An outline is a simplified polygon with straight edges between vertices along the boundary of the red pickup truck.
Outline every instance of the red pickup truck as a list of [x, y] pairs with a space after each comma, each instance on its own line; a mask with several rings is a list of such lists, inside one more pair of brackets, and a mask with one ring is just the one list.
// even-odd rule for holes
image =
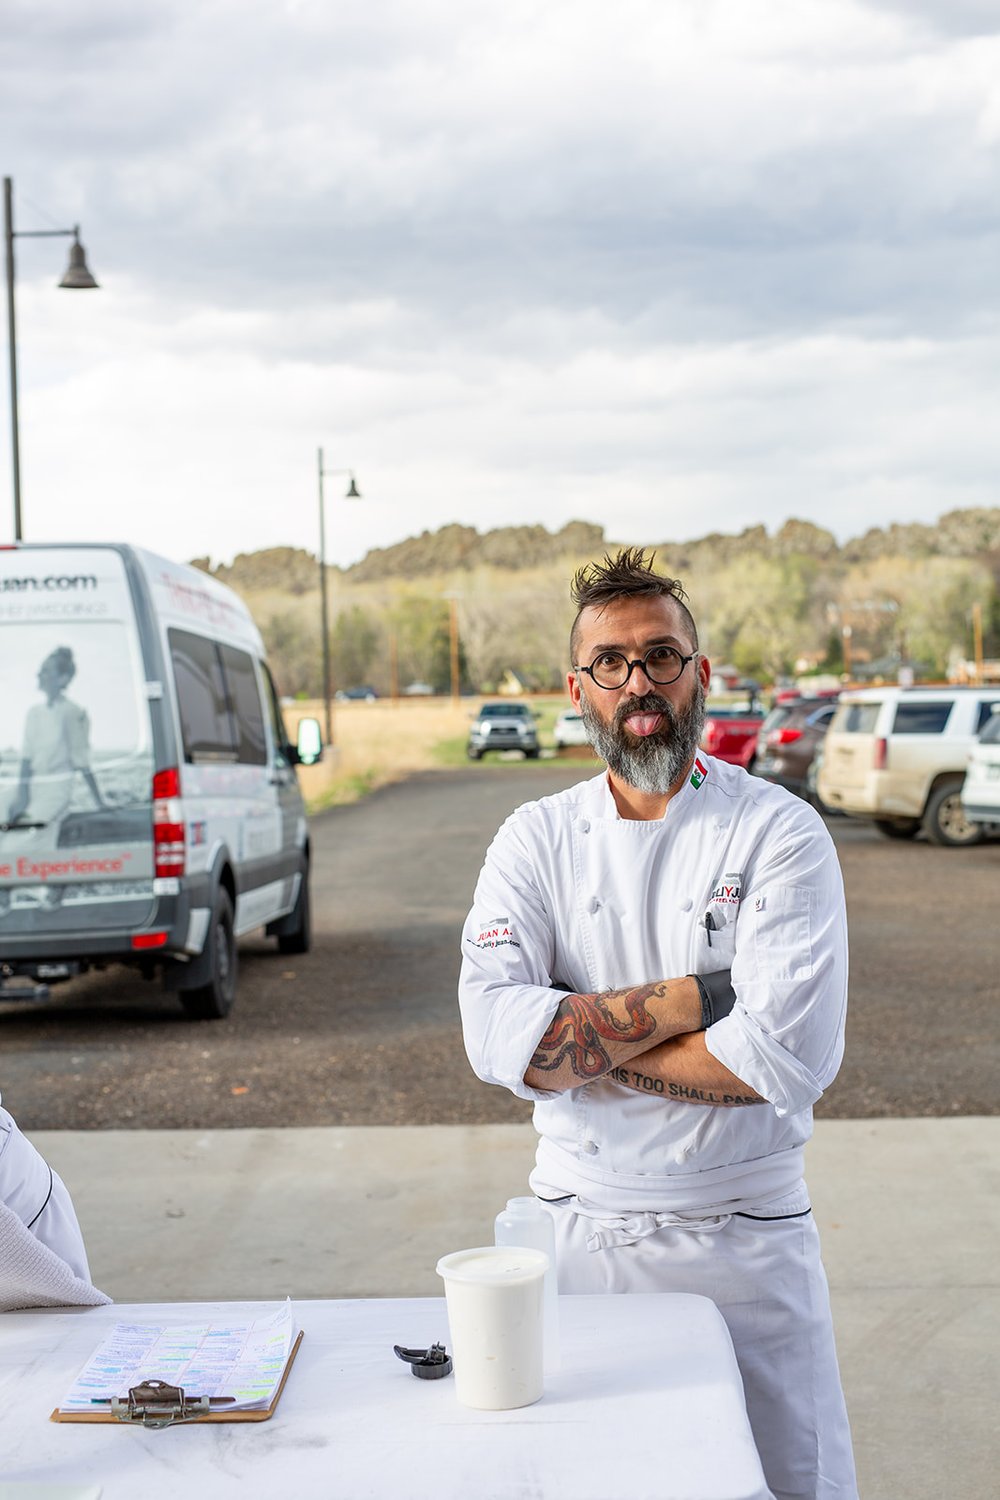
[[739, 765], [748, 770], [752, 769], [756, 748], [757, 735], [765, 716], [760, 709], [726, 705], [708, 705], [700, 747], [707, 753], [727, 762]]

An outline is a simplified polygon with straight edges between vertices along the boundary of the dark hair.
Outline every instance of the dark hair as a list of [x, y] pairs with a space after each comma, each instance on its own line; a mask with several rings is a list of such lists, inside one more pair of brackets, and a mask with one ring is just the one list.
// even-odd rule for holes
[[673, 598], [690, 633], [694, 650], [698, 651], [698, 636], [694, 619], [685, 603], [686, 594], [679, 580], [667, 577], [652, 570], [656, 555], [653, 551], [647, 557], [644, 547], [625, 547], [613, 557], [607, 553], [602, 562], [587, 564], [576, 572], [571, 583], [571, 599], [578, 606], [570, 637], [570, 660], [575, 666], [578, 623], [583, 610], [589, 607], [601, 607], [619, 599], [646, 596]]
[[69, 682], [76, 674], [76, 666], [72, 650], [64, 646], [53, 649], [48, 659], [53, 661], [56, 671]]

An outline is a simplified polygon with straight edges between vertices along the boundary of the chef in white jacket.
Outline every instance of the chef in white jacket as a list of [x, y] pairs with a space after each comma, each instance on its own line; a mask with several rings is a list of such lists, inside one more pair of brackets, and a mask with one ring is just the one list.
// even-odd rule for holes
[[779, 1500], [857, 1500], [850, 1436], [835, 1353], [827, 1286], [803, 1173], [803, 1148], [812, 1131], [812, 1106], [835, 1076], [842, 1056], [847, 984], [847, 938], [842, 882], [834, 847], [820, 818], [804, 801], [698, 751], [709, 670], [679, 584], [656, 573], [641, 549], [629, 549], [577, 573], [569, 693], [608, 772], [518, 810], [502, 826], [488, 852], [464, 933], [460, 1000], [467, 1053], [478, 1076], [533, 1101], [539, 1144], [530, 1186], [555, 1215], [559, 1283], [561, 1292], [683, 1291], [712, 1297], [728, 1322], [742, 1373], [750, 1419], [769, 1485]]

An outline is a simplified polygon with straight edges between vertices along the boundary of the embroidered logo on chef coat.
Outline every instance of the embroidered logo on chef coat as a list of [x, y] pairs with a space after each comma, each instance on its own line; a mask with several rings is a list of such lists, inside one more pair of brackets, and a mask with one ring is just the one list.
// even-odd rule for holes
[[466, 939], [474, 946], [480, 949], [493, 949], [504, 946], [521, 946], [516, 938], [514, 929], [508, 916], [499, 916], [480, 923], [475, 937]]
[[737, 907], [741, 899], [742, 885], [742, 872], [728, 872], [717, 878], [713, 886], [711, 901], [714, 905], [726, 907]]
[[699, 756], [695, 756], [690, 782], [693, 787], [697, 790], [701, 785], [708, 773], [708, 769], [706, 765]]

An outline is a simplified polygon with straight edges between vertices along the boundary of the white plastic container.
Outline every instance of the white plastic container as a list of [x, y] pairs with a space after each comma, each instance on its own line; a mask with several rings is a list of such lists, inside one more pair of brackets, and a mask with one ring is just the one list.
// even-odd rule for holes
[[527, 1406], [543, 1395], [543, 1283], [549, 1260], [543, 1252], [529, 1248], [488, 1246], [458, 1251], [440, 1258], [436, 1268], [444, 1280], [457, 1398], [462, 1405], [483, 1410], [503, 1410]]
[[551, 1212], [534, 1196], [522, 1196], [510, 1199], [495, 1221], [495, 1243], [499, 1246], [523, 1246], [542, 1251], [548, 1256], [550, 1264], [545, 1276], [543, 1300], [544, 1304], [544, 1369], [550, 1373], [560, 1369], [560, 1347], [554, 1223]]

